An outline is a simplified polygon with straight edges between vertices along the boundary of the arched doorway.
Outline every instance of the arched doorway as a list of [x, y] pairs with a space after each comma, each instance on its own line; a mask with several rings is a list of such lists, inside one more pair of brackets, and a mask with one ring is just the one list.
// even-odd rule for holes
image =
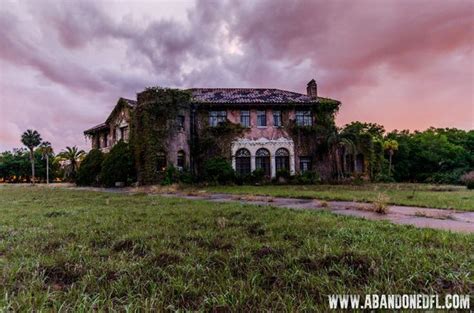
[[235, 161], [236, 171], [238, 174], [243, 176], [251, 173], [251, 156], [249, 150], [242, 148], [237, 151], [235, 157]]
[[256, 169], [263, 169], [265, 176], [271, 177], [270, 153], [267, 149], [261, 148], [256, 151], [256, 159], [255, 157], [256, 165]]
[[364, 165], [365, 161], [364, 160], [364, 155], [360, 153], [356, 155], [356, 159], [355, 170], [357, 173], [363, 173], [364, 171]]
[[289, 171], [290, 169], [289, 152], [288, 150], [284, 148], [279, 148], [275, 153], [275, 163], [276, 171], [285, 170]]

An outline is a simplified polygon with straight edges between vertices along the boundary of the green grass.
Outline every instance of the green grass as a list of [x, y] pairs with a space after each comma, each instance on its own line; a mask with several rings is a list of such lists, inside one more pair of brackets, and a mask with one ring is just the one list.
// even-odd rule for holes
[[474, 278], [472, 273], [474, 236], [390, 224], [334, 215], [327, 212], [296, 211], [231, 203], [226, 204], [170, 198], [144, 194], [130, 195], [32, 187], [0, 186], [0, 310], [24, 311], [37, 310], [51, 311], [118, 310], [186, 310], [259, 311], [264, 310], [283, 311], [326, 310], [328, 294], [353, 293], [457, 293], [466, 294], [472, 291]]
[[380, 193], [385, 193], [389, 198], [389, 203], [391, 204], [448, 209], [454, 209], [468, 211], [474, 211], [474, 190], [469, 190], [462, 186], [433, 185], [419, 184], [365, 184], [360, 186], [344, 185], [274, 185], [252, 186], [214, 186], [206, 187], [205, 190], [211, 192], [217, 192], [237, 194], [258, 195], [300, 198], [311, 198], [325, 200], [339, 200], [348, 201], [371, 202], [375, 201]]

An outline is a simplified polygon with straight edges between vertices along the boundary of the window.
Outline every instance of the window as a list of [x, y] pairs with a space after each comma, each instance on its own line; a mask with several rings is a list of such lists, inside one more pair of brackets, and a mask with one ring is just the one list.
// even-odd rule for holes
[[157, 171], [162, 172], [166, 170], [167, 165], [166, 156], [165, 152], [158, 152], [157, 155]]
[[355, 167], [355, 171], [358, 173], [360, 173], [364, 172], [365, 163], [364, 159], [364, 155], [362, 154], [357, 154], [356, 156]]
[[257, 127], [265, 127], [266, 125], [266, 111], [259, 110], [258, 112], [257, 110]]
[[246, 149], [239, 149], [236, 153], [236, 171], [238, 174], [243, 176], [251, 173], [251, 161], [250, 152]]
[[227, 118], [227, 113], [224, 109], [223, 111], [210, 111], [209, 114], [209, 125], [212, 127], [214, 127], [218, 126], [219, 123], [223, 123], [226, 122]]
[[184, 130], [185, 120], [185, 116], [183, 115], [178, 115], [177, 118], [177, 125], [178, 129], [183, 130]]
[[302, 172], [311, 171], [312, 169], [312, 162], [311, 157], [300, 157], [300, 171]]
[[273, 116], [274, 126], [276, 127], [280, 127], [282, 126], [281, 111], [277, 110], [279, 111], [273, 111]]
[[270, 154], [268, 150], [263, 148], [260, 149], [256, 151], [256, 169], [263, 169], [265, 176], [271, 176], [270, 159]]
[[108, 141], [107, 134], [104, 134], [103, 137], [103, 147], [107, 147], [108, 145]]
[[275, 154], [275, 159], [276, 171], [285, 170], [289, 170], [289, 154], [288, 150], [284, 148], [281, 148], [277, 150]]
[[128, 132], [128, 127], [124, 126], [126, 127], [122, 127], [119, 129], [120, 135], [119, 141], [120, 140], [124, 140], [124, 141], [128, 139], [128, 135], [127, 130]]
[[312, 126], [312, 116], [311, 111], [296, 111], [296, 124], [299, 126]]
[[250, 111], [246, 110], [241, 110], [240, 115], [240, 120], [241, 126], [246, 127], [250, 127]]
[[179, 169], [183, 169], [185, 166], [185, 152], [181, 150], [179, 150], [177, 156], [177, 166]]

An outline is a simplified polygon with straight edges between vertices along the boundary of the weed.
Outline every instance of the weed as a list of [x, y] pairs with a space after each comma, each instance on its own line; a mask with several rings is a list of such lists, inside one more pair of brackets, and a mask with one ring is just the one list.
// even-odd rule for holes
[[388, 201], [390, 201], [390, 199], [387, 195], [383, 193], [379, 193], [376, 199], [372, 203], [371, 209], [375, 212], [381, 214], [387, 214], [388, 212]]

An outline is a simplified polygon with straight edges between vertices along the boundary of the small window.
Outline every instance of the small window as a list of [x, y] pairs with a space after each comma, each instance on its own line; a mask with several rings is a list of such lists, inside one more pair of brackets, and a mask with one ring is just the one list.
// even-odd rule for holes
[[279, 111], [273, 111], [273, 116], [274, 126], [276, 127], [280, 127], [282, 126], [281, 111], [277, 110]]
[[219, 123], [223, 123], [227, 121], [227, 112], [224, 110], [220, 111], [210, 111], [209, 114], [209, 124], [211, 127], [215, 127], [218, 126]]
[[312, 169], [312, 162], [311, 157], [300, 157], [300, 171], [302, 172], [311, 171]]
[[311, 111], [306, 111], [296, 111], [296, 124], [299, 126], [312, 126], [312, 116]]
[[107, 134], [104, 134], [103, 137], [103, 147], [107, 147], [108, 145], [108, 141]]
[[266, 111], [262, 110], [258, 110], [260, 111], [257, 111], [257, 126], [260, 127], [265, 127], [267, 125], [266, 120]]
[[246, 110], [241, 110], [240, 113], [240, 120], [241, 126], [246, 127], [250, 127], [250, 111]]
[[165, 152], [158, 152], [157, 155], [157, 170], [158, 172], [162, 172], [166, 170], [167, 165], [166, 156]]
[[183, 169], [185, 166], [185, 152], [181, 150], [181, 151], [178, 152], [177, 157], [177, 166], [179, 169]]
[[184, 130], [185, 120], [185, 116], [183, 115], [178, 115], [177, 118], [177, 125], [178, 129], [183, 130]]

